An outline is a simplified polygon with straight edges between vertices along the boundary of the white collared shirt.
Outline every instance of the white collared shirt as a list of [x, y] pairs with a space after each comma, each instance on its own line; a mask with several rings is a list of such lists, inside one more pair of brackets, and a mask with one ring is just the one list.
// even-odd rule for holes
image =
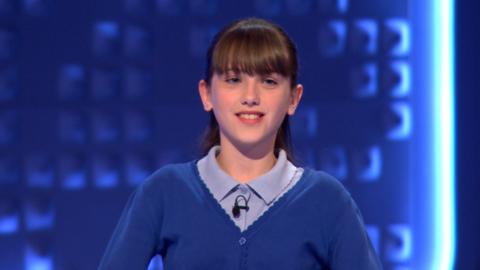
[[[201, 178], [205, 183], [211, 194], [227, 213], [235, 224], [243, 231], [263, 214], [270, 207], [300, 179], [304, 169], [295, 167], [286, 157], [286, 152], [282, 149], [279, 150], [277, 160], [274, 166], [270, 171], [251, 180], [246, 184], [242, 184], [238, 181], [226, 173], [218, 164], [216, 157], [220, 151], [220, 146], [216, 145], [211, 148], [206, 156], [199, 160], [197, 164], [198, 170]], [[248, 201], [249, 210], [240, 210], [240, 214], [236, 219], [232, 213], [232, 209], [237, 198], [239, 205], [245, 205], [245, 201], [238, 195], [243, 195]]]

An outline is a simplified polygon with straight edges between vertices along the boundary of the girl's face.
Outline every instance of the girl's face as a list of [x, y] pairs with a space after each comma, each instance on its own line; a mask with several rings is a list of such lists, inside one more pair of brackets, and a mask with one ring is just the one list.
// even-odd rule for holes
[[264, 76], [260, 75], [249, 75], [245, 73], [236, 73], [232, 71], [228, 71], [222, 74], [214, 74], [209, 85], [202, 79], [199, 83], [199, 91], [205, 111], [213, 110], [219, 126], [221, 142], [227, 141], [233, 145], [246, 147], [259, 146], [267, 146], [273, 148], [277, 132], [286, 114], [293, 115], [302, 95], [303, 89], [302, 85], [298, 85], [293, 89], [291, 89], [290, 79], [276, 73]]

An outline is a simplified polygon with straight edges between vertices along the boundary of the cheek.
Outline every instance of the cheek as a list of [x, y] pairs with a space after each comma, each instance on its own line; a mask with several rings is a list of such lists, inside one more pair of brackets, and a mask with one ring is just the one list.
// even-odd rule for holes
[[224, 111], [227, 108], [230, 101], [228, 99], [225, 95], [217, 94], [212, 97], [212, 104], [216, 110], [220, 111]]
[[222, 119], [228, 116], [231, 112], [231, 106], [232, 102], [231, 97], [217, 93], [217, 94], [212, 96], [212, 104], [214, 113], [218, 121], [222, 121]]
[[272, 107], [276, 109], [274, 109], [275, 113], [280, 115], [279, 117], [283, 118], [283, 114], [285, 114], [288, 112], [290, 101], [290, 96], [286, 94], [283, 95], [276, 98], [274, 104], [272, 104]]

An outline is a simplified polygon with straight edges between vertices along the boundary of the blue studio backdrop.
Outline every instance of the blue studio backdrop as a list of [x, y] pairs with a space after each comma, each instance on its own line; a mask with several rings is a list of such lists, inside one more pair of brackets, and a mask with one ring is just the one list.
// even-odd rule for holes
[[[324, 170], [338, 178], [349, 190], [361, 209], [370, 237], [386, 269], [451, 269], [455, 245], [454, 202], [453, 121], [450, 32], [451, 1], [363, 0], [262, 0], [236, 1], [204, 0], [132, 0], [112, 1], [0, 0], [0, 269], [95, 269], [100, 259], [128, 196], [150, 173], [167, 163], [186, 161], [200, 157], [198, 144], [208, 122], [208, 114], [203, 111], [197, 91], [197, 83], [203, 76], [207, 46], [215, 33], [232, 20], [252, 16], [269, 19], [284, 27], [297, 44], [300, 63], [300, 80], [305, 89], [302, 102], [292, 121], [293, 142], [301, 165]], [[150, 263], [150, 269], [162, 269], [160, 257]]]

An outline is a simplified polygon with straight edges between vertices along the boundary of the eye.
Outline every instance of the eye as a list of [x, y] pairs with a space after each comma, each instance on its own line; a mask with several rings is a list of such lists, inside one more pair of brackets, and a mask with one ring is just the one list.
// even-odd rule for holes
[[235, 84], [240, 82], [240, 78], [236, 76], [228, 76], [225, 78], [225, 82], [229, 83], [230, 84]]
[[239, 74], [235, 72], [230, 71], [225, 73], [224, 72], [223, 80], [228, 84], [237, 84], [241, 82], [241, 74]]
[[278, 85], [278, 84], [277, 80], [276, 80], [272, 78], [266, 78], [263, 80], [264, 84], [266, 84], [268, 86], [272, 87]]

